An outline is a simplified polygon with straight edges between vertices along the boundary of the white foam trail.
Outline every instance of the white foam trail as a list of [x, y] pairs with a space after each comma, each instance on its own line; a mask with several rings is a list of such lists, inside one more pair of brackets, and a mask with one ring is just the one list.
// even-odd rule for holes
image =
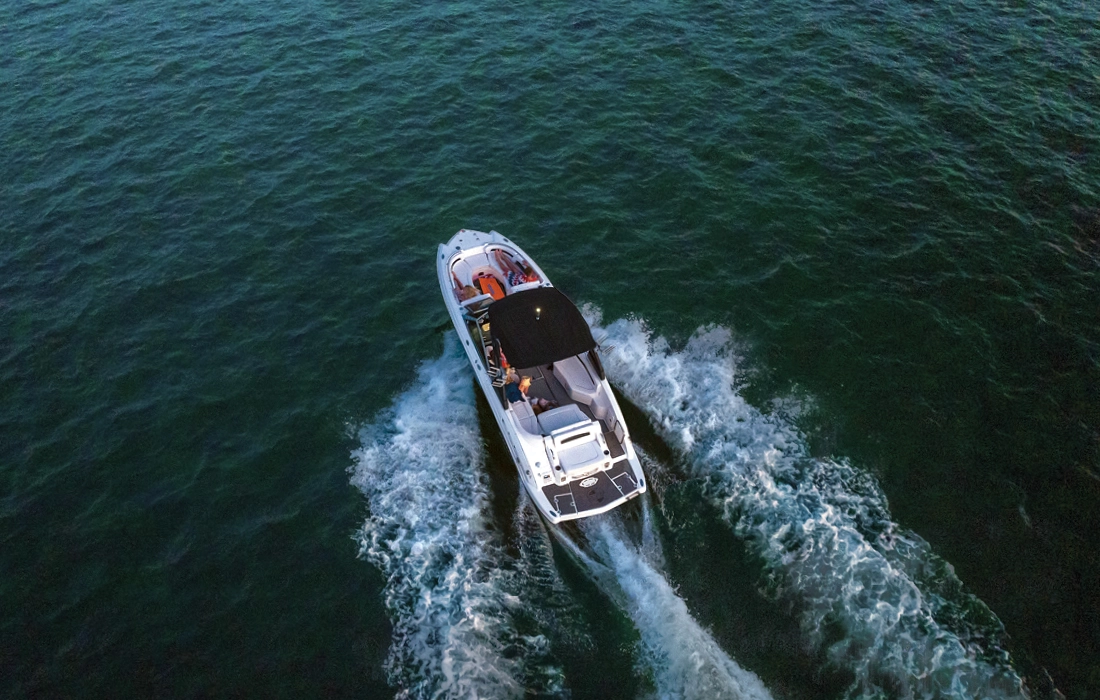
[[[656, 688], [656, 697], [666, 700], [713, 699], [770, 700], [771, 695], [755, 674], [742, 668], [722, 650], [708, 632], [695, 621], [684, 602], [661, 573], [649, 562], [643, 552], [629, 543], [618, 528], [613, 527], [606, 516], [592, 521], [582, 521], [581, 526], [595, 555], [590, 555], [560, 531], [554, 530], [555, 536], [585, 565], [595, 581], [631, 618], [641, 637], [642, 664], [651, 672]], [[657, 539], [653, 532], [642, 536], [643, 542], [651, 542]], [[643, 521], [647, 529], [649, 521]]]
[[[773, 593], [798, 601], [804, 632], [812, 644], [825, 650], [831, 662], [855, 674], [849, 695], [916, 697], [1019, 697], [1027, 695], [998, 641], [1003, 632], [999, 621], [979, 600], [963, 592], [949, 565], [937, 558], [922, 539], [891, 522], [885, 497], [872, 478], [842, 461], [812, 459], [798, 430], [780, 418], [762, 414], [737, 393], [736, 359], [729, 331], [719, 328], [699, 330], [682, 351], [672, 351], [664, 338], [654, 338], [638, 320], [619, 320], [602, 329], [614, 351], [605, 354], [604, 365], [614, 385], [648, 414], [657, 430], [683, 457], [692, 476], [705, 478], [708, 495], [766, 562]], [[982, 619], [978, 624], [959, 623], [965, 615], [950, 615], [961, 607]], [[954, 588], [954, 601], [940, 594]], [[591, 320], [598, 324], [596, 313], [588, 309]], [[950, 629], [940, 622], [953, 617]]]
[[[666, 565], [663, 548], [653, 512], [652, 499], [644, 496], [641, 501], [642, 527], [640, 553], [658, 569], [664, 569]], [[636, 450], [639, 454], [642, 450]]]
[[354, 453], [350, 481], [368, 497], [370, 515], [360, 534], [361, 553], [386, 575], [385, 602], [393, 621], [393, 638], [385, 669], [401, 698], [507, 698], [524, 696], [525, 688], [540, 683], [531, 679], [558, 676], [539, 657], [548, 647], [542, 636], [524, 637], [516, 632], [510, 609], [518, 606], [514, 583], [515, 576], [494, 535], [484, 524], [488, 493], [475, 405], [468, 368], [452, 334], [448, 334], [448, 346], [441, 358], [423, 364], [413, 385], [396, 398], [390, 409], [361, 431], [361, 448]]

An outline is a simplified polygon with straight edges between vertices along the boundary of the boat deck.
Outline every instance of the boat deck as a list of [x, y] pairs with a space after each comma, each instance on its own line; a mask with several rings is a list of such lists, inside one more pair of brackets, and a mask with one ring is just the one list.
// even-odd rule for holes
[[[622, 445], [614, 433], [609, 430], [605, 421], [599, 421], [613, 463], [609, 470], [599, 472], [586, 479], [572, 481], [564, 485], [551, 484], [542, 487], [543, 493], [561, 516], [573, 515], [587, 511], [600, 509], [637, 491], [639, 487]], [[533, 377], [529, 396], [555, 401], [562, 406], [569, 404], [575, 405], [591, 420], [596, 420], [588, 406], [571, 399], [563, 386], [553, 373], [551, 364], [519, 370], [519, 374]]]
[[[576, 405], [586, 417], [593, 421], [597, 420], [588, 406], [573, 400], [568, 394], [563, 386], [553, 373], [552, 365], [546, 365], [518, 370], [520, 376], [532, 376], [532, 383], [528, 392], [528, 396], [554, 401], [561, 406], [569, 404]], [[625, 450], [613, 431], [609, 430], [606, 421], [599, 421], [612, 461], [625, 456]]]
[[[623, 459], [614, 463], [610, 469], [600, 472], [587, 479], [570, 482], [564, 485], [549, 484], [542, 488], [543, 493], [561, 515], [566, 516], [586, 511], [598, 509], [616, 501], [638, 490], [639, 486], [633, 475], [629, 460]], [[590, 484], [584, 488], [581, 484]]]

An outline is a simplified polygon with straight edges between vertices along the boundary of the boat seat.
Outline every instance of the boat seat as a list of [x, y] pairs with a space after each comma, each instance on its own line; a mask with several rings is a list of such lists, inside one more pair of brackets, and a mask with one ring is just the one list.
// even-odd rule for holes
[[545, 411], [536, 417], [544, 435], [549, 435], [557, 431], [571, 426], [590, 422], [588, 417], [574, 404], [567, 405]]
[[460, 307], [466, 309], [470, 309], [483, 302], [492, 301], [493, 297], [488, 294], [481, 294], [459, 303]]
[[479, 253], [462, 258], [451, 265], [451, 271], [461, 286], [473, 286], [475, 277], [480, 274], [500, 274], [486, 253]]
[[524, 430], [533, 435], [539, 435], [540, 431], [538, 421], [529, 402], [525, 401], [512, 403], [511, 407], [520, 425]]
[[542, 286], [544, 284], [540, 281], [533, 281], [517, 285], [512, 286], [509, 290], [513, 293], [530, 289], [534, 289]]
[[596, 399], [601, 395], [602, 385], [592, 374], [579, 357], [574, 356], [554, 362], [553, 371], [555, 376], [566, 390], [571, 399], [589, 406], [598, 420], [606, 417], [606, 408], [596, 403]]
[[500, 248], [497, 248], [492, 251], [502, 271], [506, 272], [514, 272], [522, 274], [523, 270], [511, 257], [506, 251]]
[[560, 446], [558, 452], [558, 459], [564, 473], [571, 479], [582, 478], [590, 475], [610, 465], [610, 458], [604, 454], [603, 446], [596, 433], [590, 440], [580, 441], [567, 445]]
[[583, 478], [610, 466], [611, 461], [607, 447], [599, 425], [587, 420], [583, 423], [570, 425], [553, 431], [550, 436], [544, 439], [552, 458], [556, 455], [558, 465], [569, 479]]

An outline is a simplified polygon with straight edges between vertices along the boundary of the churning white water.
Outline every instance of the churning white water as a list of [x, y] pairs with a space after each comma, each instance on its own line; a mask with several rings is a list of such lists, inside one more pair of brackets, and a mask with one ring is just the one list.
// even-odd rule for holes
[[520, 604], [516, 571], [486, 523], [488, 488], [483, 466], [484, 456], [468, 365], [449, 333], [448, 346], [441, 358], [423, 364], [414, 383], [394, 400], [392, 407], [361, 431], [361, 447], [353, 454], [352, 481], [367, 497], [370, 514], [360, 533], [361, 553], [386, 576], [385, 601], [394, 628], [386, 669], [401, 698], [520, 698], [529, 687], [553, 694], [562, 692], [560, 674], [546, 661], [547, 641], [544, 637], [518, 634], [512, 613]]
[[[664, 339], [653, 337], [639, 320], [620, 320], [596, 330], [613, 349], [603, 355], [610, 381], [647, 414], [658, 432], [679, 455], [689, 476], [704, 479], [707, 494], [738, 534], [765, 560], [775, 595], [797, 601], [806, 642], [825, 651], [830, 662], [855, 674], [851, 696], [952, 697], [1019, 697], [1024, 694], [1021, 681], [997, 643], [1003, 631], [994, 615], [972, 595], [965, 593], [949, 565], [938, 558], [921, 538], [892, 522], [885, 497], [872, 478], [844, 461], [812, 458], [799, 431], [783, 418], [768, 415], [748, 404], [737, 391], [737, 359], [730, 333], [721, 327], [697, 331], [682, 350], [673, 350]], [[982, 623], [974, 625], [951, 613], [961, 605], [980, 608]], [[592, 322], [599, 324], [598, 312], [588, 309]], [[955, 590], [954, 597], [941, 595], [944, 590]]]

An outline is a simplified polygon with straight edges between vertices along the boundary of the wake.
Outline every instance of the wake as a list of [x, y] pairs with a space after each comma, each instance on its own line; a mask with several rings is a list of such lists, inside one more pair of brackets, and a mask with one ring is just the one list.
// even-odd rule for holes
[[354, 452], [351, 480], [368, 498], [370, 514], [359, 535], [360, 552], [386, 576], [385, 602], [393, 624], [393, 637], [385, 669], [400, 698], [519, 698], [528, 690], [551, 695], [563, 694], [561, 673], [549, 661], [546, 637], [519, 634], [514, 612], [519, 606], [517, 573], [502, 551], [500, 540], [484, 521], [489, 495], [469, 367], [450, 333], [443, 357], [423, 364], [413, 385], [396, 398], [391, 408], [360, 432], [361, 448]]
[[[509, 558], [496, 530], [487, 521], [489, 492], [472, 388], [465, 359], [448, 333], [448, 346], [442, 357], [423, 364], [414, 383], [376, 421], [360, 430], [361, 447], [352, 454], [351, 482], [367, 496], [370, 514], [358, 537], [361, 553], [387, 577], [383, 596], [393, 624], [393, 635], [385, 669], [400, 698], [516, 698], [528, 695], [568, 697], [562, 672], [551, 660], [548, 639], [543, 634], [522, 634], [519, 629], [532, 622], [540, 630], [552, 629], [563, 642], [600, 654], [578, 620], [584, 616], [555, 566], [547, 529], [523, 493], [512, 523], [519, 537], [519, 557]], [[641, 636], [641, 670], [652, 677], [659, 698], [719, 698], [769, 700], [771, 696], [755, 675], [737, 666], [694, 619], [658, 568], [663, 561], [658, 537], [646, 504], [641, 545], [635, 546], [606, 518], [584, 526], [597, 558], [562, 540], [635, 624]]]
[[653, 559], [663, 559], [651, 519], [647, 511], [644, 515], [641, 546], [634, 545], [611, 514], [579, 522], [593, 553], [589, 554], [559, 530], [551, 530], [558, 541], [583, 563], [594, 579], [630, 618], [640, 634], [643, 660], [653, 676], [657, 697], [664, 699], [699, 698], [741, 700], [770, 700], [772, 696], [756, 675], [742, 668], [721, 649], [710, 634], [692, 617], [683, 599], [678, 596], [664, 575], [654, 566]]
[[[800, 612], [803, 632], [812, 646], [824, 650], [830, 663], [854, 674], [849, 696], [950, 697], [1025, 697], [1023, 685], [997, 641], [1005, 634], [999, 620], [978, 599], [964, 592], [950, 565], [938, 558], [921, 538], [892, 522], [885, 497], [872, 478], [843, 461], [812, 459], [796, 427], [749, 406], [736, 391], [735, 358], [728, 330], [700, 330], [682, 351], [672, 351], [665, 340], [652, 337], [641, 322], [621, 319], [600, 330], [615, 349], [602, 358], [610, 379], [628, 398], [646, 412], [659, 433], [681, 455], [691, 476], [703, 479], [709, 497], [736, 531], [765, 560], [769, 587], [776, 597], [793, 601]], [[608, 553], [615, 571], [641, 582], [647, 575], [641, 567], [626, 568], [622, 547], [609, 540]]]

